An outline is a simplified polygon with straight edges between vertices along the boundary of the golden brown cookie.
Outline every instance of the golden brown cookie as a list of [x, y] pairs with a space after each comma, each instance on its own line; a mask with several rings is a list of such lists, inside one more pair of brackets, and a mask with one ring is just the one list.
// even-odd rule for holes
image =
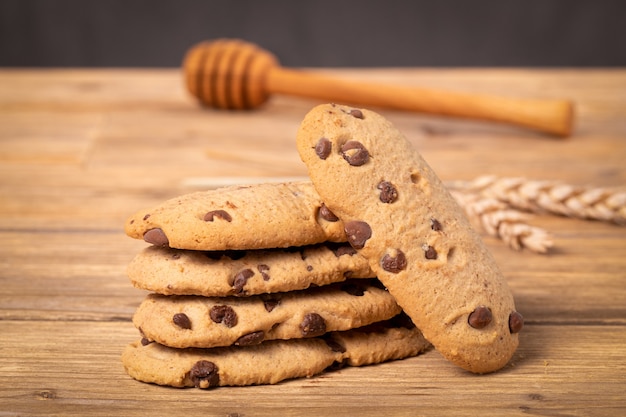
[[321, 337], [301, 339], [267, 341], [258, 345], [239, 347], [226, 347], [207, 349], [190, 348], [176, 349], [143, 340], [135, 342], [126, 347], [122, 355], [122, 361], [127, 374], [140, 381], [176, 387], [196, 387], [206, 389], [221, 386], [241, 386], [261, 384], [274, 384], [287, 379], [313, 376], [338, 365], [362, 366], [415, 356], [427, 349], [430, 345], [415, 326], [401, 327], [392, 320], [360, 329], [330, 333]]
[[168, 200], [158, 206], [138, 212], [126, 220], [125, 231], [128, 236], [159, 246], [182, 249], [216, 251], [228, 250], [280, 248], [321, 243], [326, 241], [337, 242], [347, 241], [342, 226], [324, 207], [310, 182], [294, 182], [236, 186], [188, 194]]
[[516, 311], [512, 295], [496, 263], [477, 233], [473, 230], [463, 212], [430, 167], [400, 132], [387, 120], [374, 112], [337, 105], [319, 105], [306, 115], [297, 134], [298, 150], [317, 191], [329, 209], [343, 221], [348, 241], [368, 259], [374, 272], [425, 336], [446, 358], [465, 369], [478, 373], [495, 371], [507, 364], [518, 345], [518, 335], [523, 323], [521, 315]]
[[220, 346], [257, 344], [266, 340], [314, 337], [332, 331], [346, 330], [389, 319], [402, 311], [393, 298], [386, 290], [380, 288], [379, 281], [359, 279], [305, 290], [247, 297], [216, 297], [148, 295], [136, 311], [132, 321], [148, 340], [175, 348], [196, 347], [206, 348]]
[[315, 286], [320, 286], [342, 281], [348, 278], [371, 278], [375, 276], [372, 271], [367, 260], [356, 252], [348, 243], [330, 243], [285, 249], [211, 252], [182, 250], [150, 246], [141, 251], [131, 262], [128, 267], [128, 276], [135, 287], [166, 295], [200, 295], [210, 297], [240, 296], [300, 290]]

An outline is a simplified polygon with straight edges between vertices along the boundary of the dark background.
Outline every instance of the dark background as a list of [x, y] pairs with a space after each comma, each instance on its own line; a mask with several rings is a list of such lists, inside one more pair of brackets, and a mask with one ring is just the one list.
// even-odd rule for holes
[[275, 53], [284, 66], [299, 67], [454, 66], [597, 67], [626, 66], [626, 0], [415, 0], [357, 1], [241, 0], [237, 1], [215, 0], [0, 0], [0, 66], [107, 67], [179, 67], [186, 50], [199, 41], [223, 37], [236, 37], [255, 42]]

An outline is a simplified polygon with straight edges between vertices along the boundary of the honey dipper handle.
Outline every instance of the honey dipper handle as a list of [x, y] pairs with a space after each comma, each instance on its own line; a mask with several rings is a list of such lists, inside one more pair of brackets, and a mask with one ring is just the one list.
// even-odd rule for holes
[[269, 71], [266, 82], [266, 88], [270, 92], [318, 99], [331, 102], [427, 113], [431, 114], [500, 122], [529, 128], [561, 137], [567, 137], [571, 133], [573, 121], [573, 106], [570, 101], [562, 100], [522, 99], [452, 92], [421, 88], [356, 82], [327, 76], [311, 72], [276, 67]]

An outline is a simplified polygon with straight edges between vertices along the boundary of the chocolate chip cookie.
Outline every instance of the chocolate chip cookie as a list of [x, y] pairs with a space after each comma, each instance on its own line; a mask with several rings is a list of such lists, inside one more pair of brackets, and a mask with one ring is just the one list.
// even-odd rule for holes
[[148, 295], [135, 312], [133, 322], [146, 339], [174, 348], [200, 347], [204, 348], [221, 346], [258, 344], [266, 340], [315, 337], [331, 331], [347, 330], [390, 318], [402, 312], [393, 297], [375, 280], [358, 279], [305, 290], [245, 297], [216, 297]]
[[316, 107], [305, 116], [297, 135], [297, 145], [301, 158], [307, 166], [311, 180], [324, 203], [343, 223], [348, 240], [355, 249], [369, 260], [371, 268], [424, 335], [446, 358], [467, 370], [478, 373], [490, 372], [501, 368], [510, 360], [518, 345], [518, 334], [523, 324], [522, 316], [516, 311], [512, 294], [495, 261], [455, 201], [430, 167], [407, 139], [386, 119], [371, 111], [339, 105], [328, 104]]
[[248, 186], [235, 186], [188, 194], [168, 200], [155, 207], [137, 212], [125, 222], [125, 231], [128, 236], [143, 240], [156, 246], [205, 251], [262, 249], [309, 245], [325, 242], [341, 242], [346, 240], [342, 225], [333, 214], [324, 206], [310, 182], [303, 182], [259, 184]]
[[371, 278], [375, 277], [366, 259], [358, 253], [347, 243], [328, 243], [283, 249], [236, 251], [192, 251], [150, 246], [142, 250], [130, 263], [127, 270], [129, 278], [135, 287], [166, 295], [200, 295], [210, 297], [239, 296], [300, 290], [315, 286], [320, 286], [343, 281], [349, 278]]
[[175, 349], [142, 339], [127, 346], [122, 355], [122, 362], [127, 374], [140, 381], [176, 387], [194, 387], [206, 389], [222, 386], [241, 386], [261, 384], [273, 384], [286, 380], [301, 377], [311, 377], [328, 369], [335, 369], [342, 366], [362, 366], [415, 356], [429, 348], [429, 344], [415, 326], [398, 326], [398, 321], [393, 320], [343, 332], [331, 332], [323, 336], [301, 339], [267, 341], [260, 344], [240, 347], [236, 346], [205, 349], [193, 348]]

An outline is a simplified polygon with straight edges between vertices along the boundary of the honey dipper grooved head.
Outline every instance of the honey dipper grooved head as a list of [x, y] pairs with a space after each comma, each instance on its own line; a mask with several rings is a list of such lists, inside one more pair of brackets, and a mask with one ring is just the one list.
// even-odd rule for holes
[[268, 70], [279, 65], [278, 61], [274, 55], [250, 43], [234, 39], [219, 39], [214, 41], [203, 42], [193, 46], [187, 53], [183, 63], [186, 85], [190, 93], [199, 99], [201, 103], [207, 106], [224, 109], [251, 109], [261, 106], [269, 97], [269, 93], [264, 86]]

